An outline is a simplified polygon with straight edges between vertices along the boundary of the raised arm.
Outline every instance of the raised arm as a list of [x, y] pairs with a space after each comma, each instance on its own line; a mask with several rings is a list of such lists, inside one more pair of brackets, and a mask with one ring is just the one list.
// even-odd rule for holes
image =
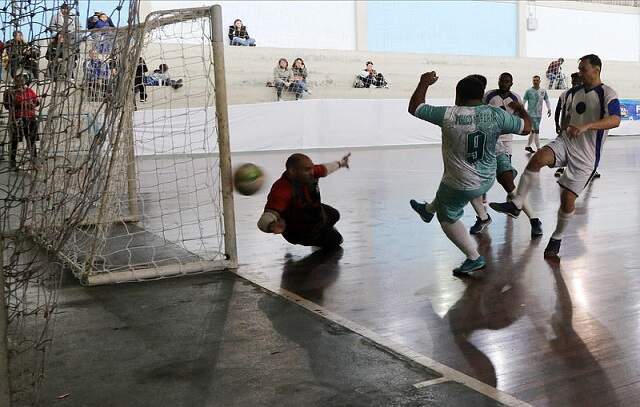
[[408, 110], [410, 114], [414, 115], [417, 109], [420, 105], [425, 103], [426, 97], [427, 88], [437, 82], [438, 78], [435, 71], [431, 71], [421, 75], [420, 80], [410, 99]]
[[336, 171], [341, 168], [349, 168], [349, 161], [351, 154], [350, 152], [349, 152], [339, 160], [321, 164], [326, 168], [327, 174], [325, 175], [328, 175]]
[[523, 130], [519, 135], [528, 135], [531, 131], [532, 126], [532, 122], [530, 117], [525, 109], [523, 105], [514, 101], [509, 104], [509, 108], [513, 109], [515, 115], [521, 118], [524, 122]]

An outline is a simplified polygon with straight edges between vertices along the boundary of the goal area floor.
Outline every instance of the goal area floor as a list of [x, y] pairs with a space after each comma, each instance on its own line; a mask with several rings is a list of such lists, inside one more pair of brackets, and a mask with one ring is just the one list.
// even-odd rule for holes
[[[543, 223], [544, 237], [532, 241], [526, 216], [514, 220], [489, 210], [494, 222], [476, 240], [488, 266], [479, 278], [458, 279], [451, 272], [464, 258], [446, 238], [436, 221], [425, 225], [409, 207], [409, 198], [432, 199], [442, 175], [440, 146], [366, 149], [352, 149], [352, 169], [338, 172], [319, 182], [323, 201], [341, 211], [338, 227], [345, 239], [342, 251], [313, 253], [310, 248], [291, 246], [280, 237], [261, 233], [255, 228], [271, 183], [281, 175], [288, 152], [235, 154], [233, 163], [254, 162], [267, 172], [267, 186], [255, 196], [235, 196], [240, 265], [237, 277], [229, 272], [162, 281], [87, 288], [70, 281], [60, 290], [54, 342], [42, 394], [50, 401], [60, 394], [71, 393], [64, 405], [437, 405], [633, 406], [640, 398], [640, 257], [640, 193], [639, 189], [640, 137], [609, 137], [604, 148], [600, 179], [595, 180], [578, 199], [576, 212], [564, 238], [560, 263], [544, 261], [542, 253], [555, 224], [560, 192], [551, 169], [542, 169], [540, 181], [529, 197]], [[309, 156], [318, 163], [339, 159], [344, 151], [308, 151]], [[527, 160], [522, 141], [514, 143], [514, 166], [521, 172]], [[489, 201], [504, 201], [505, 192], [496, 184], [489, 193]], [[467, 206], [463, 220], [469, 228], [476, 218], [471, 208]], [[115, 401], [94, 404], [82, 399]]]

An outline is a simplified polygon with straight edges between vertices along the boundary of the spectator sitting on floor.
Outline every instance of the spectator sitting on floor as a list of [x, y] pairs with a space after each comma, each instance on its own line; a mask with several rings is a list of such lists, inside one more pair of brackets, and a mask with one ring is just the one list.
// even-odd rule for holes
[[300, 58], [296, 58], [293, 63], [292, 68], [292, 72], [293, 80], [291, 86], [291, 91], [295, 92], [296, 96], [296, 100], [300, 99], [304, 91], [310, 93], [307, 86], [306, 79], [308, 75], [306, 67], [303, 60]]
[[561, 66], [565, 60], [563, 58], [559, 58], [558, 60], [552, 61], [548, 67], [546, 72], [546, 76], [549, 81], [548, 89], [566, 89], [565, 81], [565, 77], [562, 71]]
[[292, 75], [292, 71], [288, 67], [288, 62], [286, 58], [282, 58], [278, 60], [278, 65], [275, 67], [273, 72], [274, 80], [273, 84], [276, 88], [277, 96], [277, 100], [280, 101], [282, 96], [282, 92], [285, 87], [288, 91], [291, 85]]
[[229, 26], [228, 36], [230, 40], [230, 45], [235, 46], [255, 46], [255, 39], [251, 38], [250, 37], [247, 30], [247, 27], [243, 25], [242, 21], [240, 19], [236, 19], [233, 25]]
[[382, 73], [378, 73], [373, 67], [373, 62], [367, 60], [365, 69], [359, 74], [357, 80], [356, 87], [361, 87], [368, 88], [372, 86], [377, 88], [388, 87], [385, 79]]
[[171, 79], [169, 72], [168, 73], [169, 68], [167, 64], [160, 64], [158, 69], [154, 70], [152, 74], [146, 77], [145, 78], [145, 85], [150, 86], [170, 86], [174, 88], [174, 89], [178, 89], [183, 86], [182, 79], [175, 80]]
[[325, 177], [341, 168], [349, 167], [350, 152], [339, 160], [324, 164], [315, 165], [309, 157], [303, 154], [293, 154], [286, 160], [286, 169], [281, 178], [274, 183], [268, 196], [264, 211], [258, 222], [258, 228], [265, 233], [281, 234], [289, 243], [307, 246], [318, 246], [324, 248], [338, 247], [344, 240], [334, 226], [340, 217], [339, 211], [321, 202], [318, 184], [319, 178]]

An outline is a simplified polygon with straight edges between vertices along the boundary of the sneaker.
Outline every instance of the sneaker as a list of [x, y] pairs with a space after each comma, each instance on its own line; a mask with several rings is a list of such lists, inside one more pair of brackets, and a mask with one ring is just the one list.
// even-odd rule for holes
[[528, 146], [526, 148], [525, 146], [525, 151], [530, 152], [528, 153], [533, 153], [535, 152], [532, 147]]
[[496, 203], [492, 202], [488, 204], [492, 209], [498, 212], [503, 213], [513, 218], [517, 218], [521, 211], [512, 201], [508, 201], [503, 203]]
[[564, 172], [564, 168], [561, 167], [557, 169], [554, 175], [556, 176], [554, 177], [560, 177]]
[[534, 219], [530, 219], [531, 229], [531, 237], [534, 238], [541, 237], [543, 234], [542, 225], [541, 221], [537, 218], [532, 218]]
[[550, 239], [546, 248], [545, 247], [544, 256], [545, 258], [554, 257], [558, 257], [559, 252], [561, 244], [561, 239], [557, 239], [551, 238]]
[[487, 219], [483, 221], [482, 219], [477, 216], [476, 217], [476, 221], [474, 225], [470, 228], [470, 234], [474, 235], [482, 233], [485, 229], [486, 227], [492, 223], [492, 221], [491, 217], [487, 214]]
[[413, 199], [410, 200], [410, 205], [414, 211], [418, 213], [420, 217], [424, 222], [429, 223], [432, 219], [434, 215], [434, 214], [427, 211], [426, 208], [427, 203], [420, 203]]
[[482, 255], [475, 260], [467, 259], [458, 267], [453, 270], [453, 274], [456, 276], [473, 276], [475, 271], [485, 268], [485, 261]]
[[601, 176], [601, 174], [597, 172], [595, 172], [592, 178], [595, 179], [600, 178]]

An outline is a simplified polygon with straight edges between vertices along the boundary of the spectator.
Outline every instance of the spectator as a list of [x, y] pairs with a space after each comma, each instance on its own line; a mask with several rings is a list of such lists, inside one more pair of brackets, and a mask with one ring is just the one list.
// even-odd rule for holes
[[68, 55], [65, 59], [65, 50], [66, 46], [65, 41], [65, 35], [62, 33], [58, 33], [52, 40], [47, 49], [45, 56], [48, 62], [47, 71], [48, 77], [53, 80], [58, 80], [62, 78], [73, 78], [74, 73], [78, 56], [78, 51], [73, 45], [67, 48]]
[[0, 82], [4, 81], [3, 80], [3, 73], [5, 65], [4, 52], [4, 43], [1, 39], [0, 42]]
[[304, 62], [301, 58], [296, 58], [293, 63], [292, 70], [293, 81], [291, 86], [291, 90], [296, 93], [296, 100], [299, 100], [302, 96], [303, 92], [309, 92], [307, 86], [306, 79], [308, 75]]
[[168, 73], [169, 68], [167, 64], [160, 64], [158, 69], [154, 70], [154, 72], [150, 75], [145, 78], [145, 85], [150, 86], [170, 86], [175, 89], [178, 89], [183, 86], [182, 79], [175, 80], [171, 79], [169, 72]]
[[94, 31], [91, 36], [94, 41], [96, 41], [96, 49], [99, 54], [107, 54], [111, 52], [113, 47], [113, 43], [115, 40], [115, 36], [113, 32], [109, 32], [109, 29], [115, 27], [110, 17], [102, 12], [97, 12], [89, 19], [91, 20], [90, 29]]
[[92, 17], [88, 18], [87, 23], [87, 29], [91, 30], [94, 29], [111, 28], [115, 27], [115, 25], [110, 17], [105, 13], [101, 11], [96, 11]]
[[59, 33], [63, 33], [65, 28], [69, 34], [71, 39], [75, 42], [75, 35], [79, 27], [78, 17], [73, 13], [73, 11], [68, 4], [65, 3], [60, 6], [59, 12], [52, 17], [48, 28], [54, 35]]
[[101, 101], [108, 94], [107, 89], [110, 77], [111, 69], [108, 63], [100, 59], [96, 50], [94, 49], [89, 51], [89, 58], [85, 61], [84, 65], [85, 79], [90, 101]]
[[136, 75], [134, 79], [134, 93], [140, 93], [140, 101], [144, 102], [147, 98], [147, 94], [146, 94], [144, 82], [145, 78], [145, 74], [148, 70], [146, 63], [142, 57], [140, 57], [138, 63], [136, 70]]
[[368, 88], [372, 86], [377, 88], [388, 87], [387, 83], [382, 73], [378, 73], [373, 67], [373, 62], [367, 60], [365, 69], [359, 74], [357, 80], [356, 87], [361, 87]]
[[37, 154], [36, 146], [37, 134], [37, 130], [36, 108], [39, 104], [39, 100], [35, 91], [26, 85], [25, 75], [19, 74], [14, 77], [13, 82], [13, 87], [6, 90], [3, 96], [3, 104], [9, 113], [10, 156], [10, 168], [15, 169], [17, 165], [16, 159], [18, 143], [25, 138], [30, 155], [32, 160], [35, 161]]
[[236, 19], [233, 25], [229, 26], [229, 30], [228, 34], [230, 41], [230, 45], [235, 46], [255, 46], [255, 39], [251, 38], [250, 37], [247, 30], [247, 27], [243, 25], [242, 21], [240, 19]]
[[15, 31], [13, 35], [13, 39], [8, 42], [5, 47], [5, 52], [7, 53], [8, 61], [9, 75], [14, 78], [19, 71], [26, 70], [29, 76], [27, 83], [29, 83], [33, 80], [37, 80], [39, 76], [38, 58], [40, 57], [39, 47], [35, 44], [25, 42], [22, 31]]
[[274, 79], [274, 86], [276, 87], [277, 95], [277, 100], [281, 101], [282, 94], [283, 88], [289, 90], [291, 86], [292, 75], [292, 71], [288, 67], [288, 62], [286, 58], [282, 58], [278, 61], [278, 65], [274, 69], [273, 73]]
[[546, 76], [549, 81], [548, 89], [565, 89], [565, 77], [562, 71], [561, 66], [565, 60], [562, 58], [558, 58], [560, 59], [551, 62], [546, 72]]

